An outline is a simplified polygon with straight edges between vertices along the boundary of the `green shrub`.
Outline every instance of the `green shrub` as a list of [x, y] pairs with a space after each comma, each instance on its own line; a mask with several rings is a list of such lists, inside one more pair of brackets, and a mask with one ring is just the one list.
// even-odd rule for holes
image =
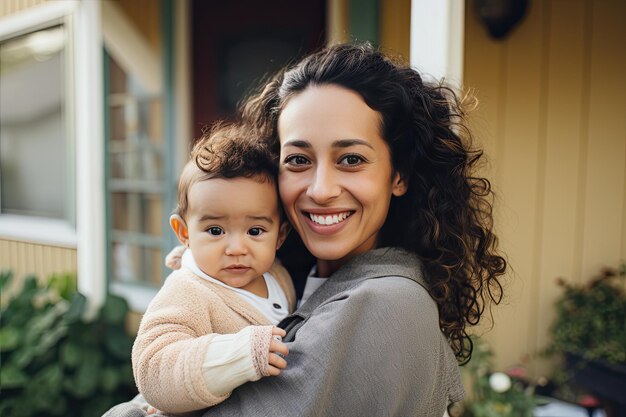
[[[85, 417], [99, 416], [114, 404], [127, 400], [136, 394], [130, 359], [133, 339], [126, 333], [124, 322], [129, 308], [124, 298], [108, 295], [104, 304], [93, 319], [85, 319], [87, 302], [84, 296], [75, 290], [75, 277], [70, 275], [51, 277], [47, 284], [40, 284], [33, 276], [26, 278], [21, 289], [3, 302], [0, 319], [0, 388], [2, 400], [0, 404], [0, 416], [24, 417], [69, 416]], [[11, 279], [11, 272], [1, 272], [0, 277], [0, 292]]]
[[579, 355], [586, 361], [599, 360], [614, 364], [626, 364], [626, 293], [624, 289], [624, 279], [626, 275], [626, 266], [622, 265], [619, 270], [606, 269], [588, 283], [584, 284], [571, 284], [559, 279], [559, 285], [563, 288], [563, 292], [556, 304], [556, 318], [552, 328], [552, 342], [546, 351], [550, 354], [563, 354], [570, 353]]

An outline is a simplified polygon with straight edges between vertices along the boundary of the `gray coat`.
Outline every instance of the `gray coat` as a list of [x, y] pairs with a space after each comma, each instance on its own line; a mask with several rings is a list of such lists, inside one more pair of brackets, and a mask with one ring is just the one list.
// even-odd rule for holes
[[[221, 416], [290, 416], [335, 416], [339, 417], [396, 416], [442, 417], [447, 404], [462, 400], [464, 392], [456, 359], [439, 327], [437, 305], [429, 295], [422, 273], [422, 265], [416, 256], [400, 249], [380, 248], [356, 256], [326, 281], [301, 308], [279, 325], [288, 331], [285, 340], [289, 348], [288, 366], [279, 377], [269, 377], [238, 387], [229, 399], [204, 413], [204, 417]], [[106, 416], [143, 416], [129, 402], [111, 410]]]

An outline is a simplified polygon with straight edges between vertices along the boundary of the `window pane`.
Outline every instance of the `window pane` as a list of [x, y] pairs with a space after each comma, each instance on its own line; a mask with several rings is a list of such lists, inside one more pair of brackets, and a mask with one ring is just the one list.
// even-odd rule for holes
[[[166, 156], [171, 157], [170, 153], [166, 152], [167, 146], [164, 111], [165, 94], [163, 84], [164, 75], [162, 36], [160, 21], [162, 3], [145, 0], [121, 0], [104, 4], [108, 11], [102, 15], [116, 18], [109, 21], [103, 21], [105, 45], [105, 80], [107, 139], [107, 200], [109, 216], [108, 229], [111, 273], [113, 281], [159, 286], [165, 273], [163, 261], [164, 254], [168, 249], [163, 228], [172, 205], [167, 199], [171, 192], [166, 189], [172, 182], [166, 175]], [[125, 33], [127, 37], [119, 38], [118, 33]]]
[[162, 280], [161, 273], [163, 260], [160, 248], [147, 248], [141, 245], [136, 245], [129, 243], [127, 238], [122, 241], [113, 241], [112, 244], [114, 264], [113, 267], [113, 274], [116, 282], [133, 283], [139, 282], [156, 287], [160, 287]]
[[65, 219], [68, 217], [67, 138], [65, 115], [65, 33], [62, 25], [2, 42], [0, 48], [0, 212]]

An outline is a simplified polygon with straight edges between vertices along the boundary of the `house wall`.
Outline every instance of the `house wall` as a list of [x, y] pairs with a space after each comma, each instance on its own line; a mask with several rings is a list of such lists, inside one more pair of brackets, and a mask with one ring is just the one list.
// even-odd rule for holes
[[63, 247], [53, 246], [4, 239], [0, 241], [0, 270], [10, 269], [13, 273], [14, 283], [20, 281], [27, 275], [33, 274], [40, 279], [48, 279], [52, 274], [75, 273], [77, 268], [76, 249]]
[[410, 28], [411, 6], [411, 0], [388, 0], [379, 2], [380, 12], [379, 21], [380, 29], [380, 44], [388, 53], [397, 54], [405, 58], [408, 63], [410, 48]]
[[40, 4], [44, 3], [49, 0], [2, 0], [0, 3], [0, 17], [4, 17], [27, 9]]
[[[561, 292], [554, 282], [558, 276], [577, 283], [588, 281], [601, 267], [618, 265], [626, 259], [626, 82], [626, 58], [623, 43], [626, 38], [626, 3], [621, 0], [546, 0], [529, 2], [530, 8], [524, 21], [503, 41], [490, 40], [468, 5], [466, 12], [465, 64], [465, 86], [474, 89], [481, 106], [473, 117], [472, 124], [479, 140], [484, 144], [490, 162], [486, 169], [498, 196], [496, 203], [496, 226], [502, 249], [508, 257], [510, 269], [505, 279], [506, 300], [494, 311], [495, 326], [485, 334], [497, 353], [496, 364], [501, 367], [513, 365], [525, 356], [534, 356], [549, 343], [549, 327], [554, 317], [553, 303]], [[545, 374], [550, 364], [542, 360], [536, 360], [530, 369], [537, 374]]]

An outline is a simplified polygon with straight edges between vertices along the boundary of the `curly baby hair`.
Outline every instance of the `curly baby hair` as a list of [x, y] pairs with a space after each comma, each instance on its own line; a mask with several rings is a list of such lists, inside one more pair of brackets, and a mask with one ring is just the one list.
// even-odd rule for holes
[[180, 176], [178, 187], [178, 203], [175, 213], [184, 218], [188, 208], [188, 192], [192, 185], [198, 182], [214, 178], [236, 178], [241, 177], [258, 179], [276, 184], [276, 180], [278, 172], [277, 158], [268, 145], [268, 141], [261, 138], [253, 127], [235, 123], [228, 123], [220, 121], [205, 130], [202, 136], [195, 142], [190, 155], [190, 159], [185, 166]]
[[368, 43], [332, 45], [277, 73], [260, 91], [241, 104], [242, 116], [268, 139], [273, 150], [277, 155], [279, 146], [277, 123], [282, 110], [290, 99], [310, 86], [336, 85], [358, 93], [369, 107], [381, 115], [381, 134], [389, 146], [393, 168], [409, 186], [405, 195], [392, 198], [386, 221], [379, 234], [378, 247], [392, 246], [404, 248], [417, 254], [424, 264], [431, 295], [438, 305], [440, 325], [460, 363], [466, 363], [471, 356], [472, 346], [467, 331], [470, 326], [476, 325], [491, 303], [499, 304], [502, 297], [502, 286], [498, 278], [504, 274], [508, 263], [497, 249], [497, 238], [493, 231], [493, 193], [490, 182], [476, 173], [483, 154], [472, 146], [472, 135], [467, 125], [466, 110], [472, 103], [471, 97], [460, 98], [453, 90], [440, 83], [425, 82], [414, 68], [394, 61]]

